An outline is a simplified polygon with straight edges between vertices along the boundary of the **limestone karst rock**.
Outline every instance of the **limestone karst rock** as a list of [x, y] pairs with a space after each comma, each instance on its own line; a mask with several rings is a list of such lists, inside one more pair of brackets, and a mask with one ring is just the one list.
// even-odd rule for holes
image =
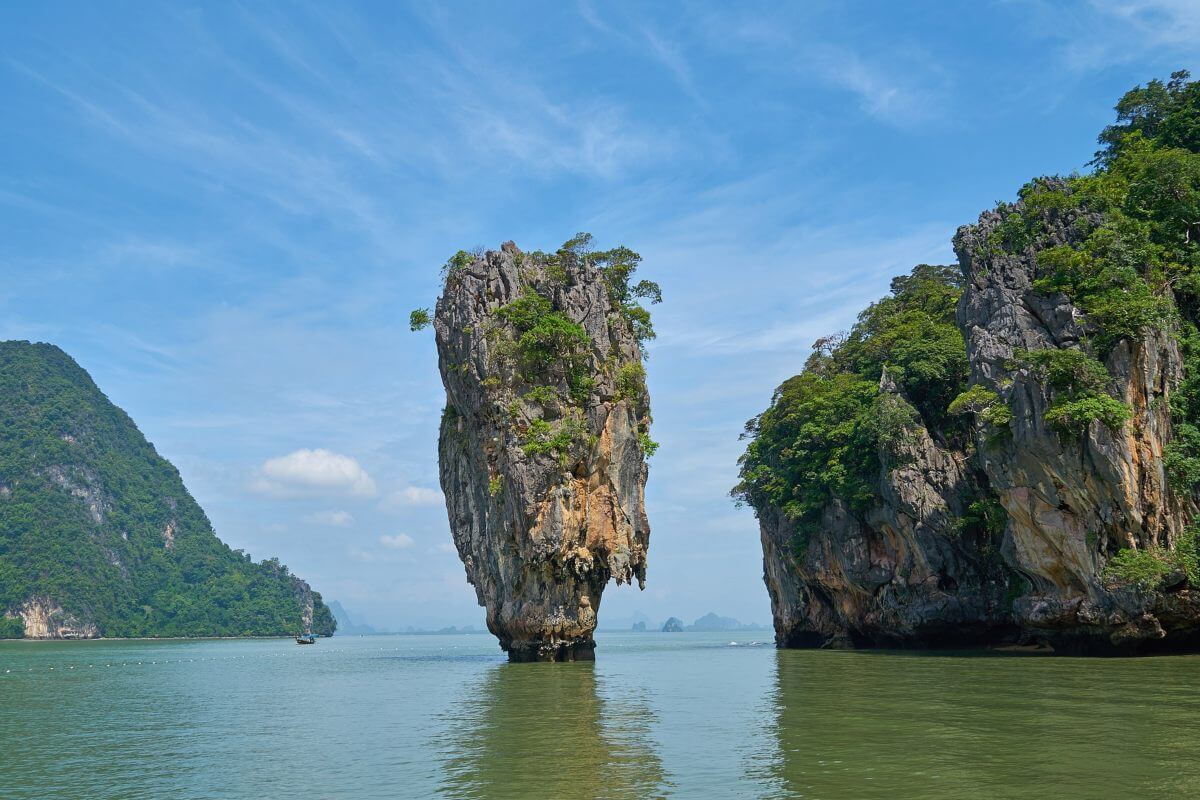
[[[1036, 291], [1037, 252], [1078, 243], [1099, 219], [1080, 221], [1076, 214], [1043, 214], [1037, 246], [1017, 255], [996, 252], [986, 244], [1007, 218], [1024, 210], [1024, 202], [1002, 212], [985, 212], [976, 225], [961, 228], [954, 241], [967, 281], [957, 317], [966, 340], [974, 382], [996, 393], [1013, 414], [1006, 437], [992, 437], [981, 427], [978, 459], [1007, 514], [1006, 557], [1023, 580], [1012, 609], [1016, 620], [1026, 631], [1073, 650], [1142, 649], [1200, 635], [1200, 597], [1179, 582], [1171, 587], [1114, 585], [1103, 576], [1108, 557], [1124, 548], [1141, 550], [1179, 543], [1195, 510], [1189, 498], [1170, 491], [1163, 459], [1173, 433], [1170, 398], [1183, 376], [1179, 344], [1168, 331], [1154, 326], [1116, 343], [1107, 354], [1097, 352], [1084, 313], [1064, 295]], [[1114, 429], [1102, 424], [1090, 424], [1077, 435], [1065, 435], [1046, 420], [1055, 394], [1048, 381], [1019, 356], [1026, 352], [1065, 350], [1102, 356], [1110, 394], [1128, 407], [1131, 419]]]
[[758, 516], [778, 643], [782, 646], [936, 646], [966, 643], [1047, 643], [1059, 652], [1120, 653], [1200, 649], [1200, 221], [1200, 141], [1194, 121], [1200, 111], [1200, 85], [1182, 71], [1120, 100], [1117, 123], [1103, 131], [1093, 173], [1036, 179], [955, 234], [956, 269], [921, 266], [893, 282], [893, 292], [864, 311], [848, 334], [819, 340], [802, 373], [781, 385], [767, 411], [747, 424], [748, 445], [735, 495], [753, 506]]
[[639, 258], [625, 248], [598, 254], [586, 252], [587, 236], [553, 254], [523, 253], [512, 242], [473, 258], [464, 253], [452, 260], [433, 318], [441, 373], [447, 395], [439, 442], [440, 477], [455, 545], [487, 616], [487, 624], [514, 661], [591, 659], [594, 653], [593, 632], [605, 585], [611, 580], [644, 586], [649, 530], [644, 501], [650, 421], [641, 340], [652, 334], [637, 297], [657, 298], [657, 287], [644, 281], [631, 289], [627, 281]]

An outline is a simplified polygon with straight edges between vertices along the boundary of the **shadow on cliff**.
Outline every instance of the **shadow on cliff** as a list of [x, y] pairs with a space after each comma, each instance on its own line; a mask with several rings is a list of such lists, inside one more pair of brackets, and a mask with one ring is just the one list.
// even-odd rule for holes
[[661, 762], [649, 735], [653, 714], [645, 704], [631, 697], [607, 693], [592, 663], [499, 665], [487, 672], [477, 692], [463, 698], [455, 709], [443, 751], [441, 796], [459, 798], [598, 797], [641, 798], [662, 796], [664, 775]]

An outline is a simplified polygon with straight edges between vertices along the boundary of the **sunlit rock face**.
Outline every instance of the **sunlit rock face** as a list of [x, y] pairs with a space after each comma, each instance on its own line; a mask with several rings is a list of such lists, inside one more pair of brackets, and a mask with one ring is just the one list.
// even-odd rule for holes
[[[884, 369], [879, 394], [914, 423], [897, 432], [894, 446], [878, 448], [879, 473], [868, 482], [868, 499], [856, 506], [833, 496], [802, 527], [775, 505], [749, 494], [760, 522], [765, 580], [771, 598], [778, 644], [787, 647], [946, 646], [962, 644], [1048, 644], [1059, 652], [1126, 653], [1200, 649], [1200, 589], [1180, 565], [1153, 580], [1128, 579], [1109, 569], [1119, 554], [1185, 551], [1196, 511], [1192, 498], [1171, 490], [1164, 461], [1174, 434], [1170, 400], [1181, 384], [1184, 363], [1173, 332], [1148, 325], [1101, 348], [1101, 332], [1065, 294], [1047, 290], [1040, 255], [1055, 248], [1076, 247], [1103, 219], [1085, 210], [1027, 208], [1023, 201], [983, 213], [976, 224], [962, 227], [953, 239], [963, 280], [954, 321], [964, 343], [970, 386], [1005, 412], [1003, 422], [978, 413], [964, 432], [960, 414], [923, 419]], [[1093, 365], [1099, 392], [1124, 409], [1116, 423], [1097, 417], [1070, 429], [1053, 423], [1065, 392], [1039, 363], [1039, 355]], [[995, 246], [1014, 214], [1038, 232], [1022, 249]], [[994, 508], [994, 522], [966, 536], [964, 522], [982, 500]], [[1048, 181], [1045, 187], [1063, 190], [1062, 182]]]
[[966, 342], [974, 381], [996, 392], [1013, 411], [1008, 436], [979, 438], [979, 460], [1008, 515], [1005, 556], [1025, 580], [1012, 606], [1017, 622], [1029, 633], [1065, 649], [1085, 651], [1136, 650], [1196, 645], [1200, 624], [1200, 594], [1182, 579], [1155, 588], [1116, 586], [1102, 576], [1109, 557], [1122, 548], [1174, 547], [1194, 511], [1188, 498], [1176, 497], [1167, 484], [1163, 456], [1172, 435], [1170, 396], [1180, 383], [1182, 365], [1177, 341], [1161, 330], [1147, 329], [1137, 338], [1120, 340], [1104, 357], [1112, 395], [1127, 405], [1132, 418], [1117, 431], [1094, 421], [1080, 435], [1064, 436], [1044, 419], [1052, 401], [1051, 390], [1017, 357], [1023, 352], [1059, 347], [1093, 352], [1092, 334], [1082, 312], [1064, 295], [1034, 291], [1033, 282], [1040, 277], [1036, 253], [1058, 245], [1074, 245], [1097, 220], [1079, 219], [1080, 213], [1045, 212], [1038, 243], [1017, 256], [987, 246], [995, 231], [1022, 203], [1004, 211], [986, 211], [976, 225], [960, 228], [954, 242], [968, 282], [957, 313]]
[[[797, 524], [768, 503], [756, 505], [764, 556], [764, 578], [770, 596], [777, 644], [782, 647], [890, 647], [967, 645], [995, 641], [1012, 633], [1005, 595], [1009, 575], [999, 557], [999, 538], [985, 531], [963, 531], [958, 523], [980, 490], [966, 453], [938, 445], [919, 421], [912, 423], [896, 448], [881, 450], [875, 501], [865, 510], [854, 510], [841, 500], [830, 500], [802, 549], [797, 546]], [[884, 374], [882, 384], [898, 403], [907, 404]]]
[[554, 258], [522, 253], [512, 242], [452, 269], [434, 315], [439, 367], [447, 395], [439, 442], [440, 476], [454, 542], [480, 604], [487, 609], [487, 625], [513, 661], [593, 659], [593, 635], [603, 591], [609, 580], [644, 585], [649, 531], [644, 502], [649, 404], [639, 343], [599, 268], [567, 253]]

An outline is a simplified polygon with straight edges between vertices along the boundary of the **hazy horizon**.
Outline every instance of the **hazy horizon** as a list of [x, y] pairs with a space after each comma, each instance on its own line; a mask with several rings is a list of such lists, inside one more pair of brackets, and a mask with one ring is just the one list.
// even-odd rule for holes
[[1196, 63], [1200, 5], [1167, 0], [1009, 1], [942, 9], [884, 4], [741, 5], [543, 4], [516, 15], [499, 6], [365, 3], [333, 12], [322, 4], [70, 6], [14, 6], [2, 11], [0, 81], [4, 94], [0, 235], [0, 336], [55, 343], [72, 355], [181, 473], [223, 540], [260, 558], [275, 556], [359, 620], [384, 629], [484, 624], [453, 548], [437, 479], [437, 423], [444, 399], [431, 335], [408, 333], [407, 312], [437, 297], [439, 267], [455, 250], [513, 240], [524, 249], [552, 249], [578, 231], [590, 231], [601, 248], [623, 243], [644, 255], [642, 273], [663, 286], [647, 365], [659, 451], [650, 463], [647, 503], [652, 528], [647, 589], [609, 586], [599, 618], [696, 619], [709, 611], [757, 624], [771, 621], [755, 517], [729, 500], [744, 422], [765, 408], [776, 385], [800, 369], [815, 338], [850, 326], [861, 309], [916, 263], [952, 263], [951, 234], [1035, 175], [1084, 170], [1122, 92]]

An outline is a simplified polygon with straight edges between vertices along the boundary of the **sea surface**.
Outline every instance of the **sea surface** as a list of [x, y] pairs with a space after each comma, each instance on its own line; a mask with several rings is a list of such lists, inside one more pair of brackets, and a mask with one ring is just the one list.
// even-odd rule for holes
[[489, 635], [335, 637], [304, 648], [288, 640], [0, 642], [0, 799], [121, 798], [654, 798], [1200, 798], [1200, 656], [1100, 660], [984, 654], [778, 651], [768, 644], [769, 633], [600, 633], [595, 664], [508, 664]]

